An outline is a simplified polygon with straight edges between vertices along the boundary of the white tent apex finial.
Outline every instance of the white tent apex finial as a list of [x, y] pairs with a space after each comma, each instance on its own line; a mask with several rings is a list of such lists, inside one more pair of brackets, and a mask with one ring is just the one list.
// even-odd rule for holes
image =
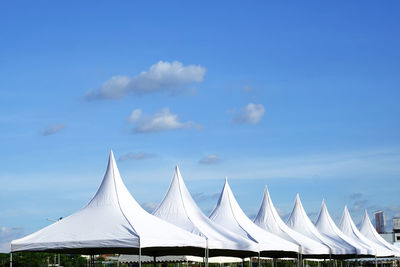
[[228, 184], [228, 180], [226, 179], [228, 179], [226, 175], [225, 178], [225, 184]]
[[324, 197], [322, 200], [322, 206], [326, 206]]
[[300, 202], [299, 192], [298, 194], [297, 192], [296, 197], [296, 202]]

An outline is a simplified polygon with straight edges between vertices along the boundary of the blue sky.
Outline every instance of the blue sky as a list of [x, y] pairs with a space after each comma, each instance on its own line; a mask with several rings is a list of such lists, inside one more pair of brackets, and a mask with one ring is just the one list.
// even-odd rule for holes
[[127, 1], [118, 3], [103, 1], [39, 1], [15, 1], [0, 3], [0, 139], [2, 149], [0, 175], [0, 247], [7, 246], [7, 240], [35, 231], [49, 224], [46, 219], [69, 215], [86, 204], [99, 186], [106, 166], [109, 150], [113, 148], [124, 181], [138, 202], [149, 210], [162, 200], [172, 177], [174, 165], [178, 164], [188, 187], [206, 214], [213, 209], [226, 175], [240, 204], [249, 216], [257, 214], [265, 184], [269, 186], [272, 198], [284, 218], [290, 212], [298, 191], [308, 213], [315, 220], [323, 198], [337, 223], [346, 203], [356, 223], [360, 221], [363, 209], [367, 207], [371, 215], [377, 209], [384, 209], [390, 222], [392, 215], [400, 215], [400, 197], [398, 193], [400, 173], [400, 87], [400, 23], [398, 16], [400, 5], [397, 1], [337, 1], [329, 3], [318, 1], [241, 2]]

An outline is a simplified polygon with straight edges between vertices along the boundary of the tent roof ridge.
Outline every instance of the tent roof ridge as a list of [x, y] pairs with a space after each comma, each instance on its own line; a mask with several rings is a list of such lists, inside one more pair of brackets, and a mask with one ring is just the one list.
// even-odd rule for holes
[[258, 243], [254, 237], [247, 231], [242, 226], [238, 220], [234, 211], [233, 206], [232, 208], [231, 198], [230, 194], [234, 195], [233, 194], [227, 181], [227, 178], [224, 186], [224, 190], [226, 186], [229, 186], [225, 189], [227, 190], [229, 206], [231, 210], [233, 216], [235, 220], [241, 229], [256, 242]]
[[118, 206], [124, 218], [132, 229], [136, 236], [137, 235], [139, 239], [139, 246], [140, 244], [140, 236], [136, 230], [126, 216], [122, 208], [120, 203], [119, 192], [117, 188], [115, 177], [116, 177], [115, 172], [115, 167], [117, 168], [112, 149], [110, 152], [110, 162], [112, 165], [112, 174], [113, 182], [117, 199]]
[[209, 238], [201, 231], [200, 230], [190, 217], [188, 214], [185, 204], [185, 201], [183, 200], [181, 186], [181, 182], [183, 182], [183, 177], [181, 180], [179, 176], [181, 176], [180, 171], [178, 167], [176, 165], [175, 172], [177, 179], [180, 198], [181, 199], [183, 208], [185, 212], [185, 214], [188, 219], [197, 230], [207, 239]]

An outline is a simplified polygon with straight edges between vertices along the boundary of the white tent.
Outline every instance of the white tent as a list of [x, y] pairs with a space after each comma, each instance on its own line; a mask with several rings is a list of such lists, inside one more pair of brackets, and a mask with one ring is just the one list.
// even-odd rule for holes
[[360, 255], [375, 255], [374, 251], [368, 247], [362, 245], [362, 244], [358, 243], [351, 239], [341, 232], [332, 219], [328, 211], [324, 200], [323, 199], [319, 216], [315, 224], [315, 225], [319, 232], [331, 239], [336, 240], [334, 241], [341, 244], [345, 247], [349, 249], [349, 253]]
[[393, 250], [396, 256], [400, 256], [400, 249], [389, 243], [379, 235], [372, 224], [368, 215], [367, 211], [365, 210], [364, 216], [360, 227], [360, 232], [366, 237], [370, 240], [390, 250]]
[[149, 255], [174, 255], [178, 254], [204, 255], [205, 239], [187, 232], [148, 213], [136, 202], [125, 186], [120, 175], [112, 152], [111, 151], [106, 172], [98, 191], [89, 203], [79, 211], [34, 233], [20, 239], [11, 242], [11, 251], [61, 251], [69, 253], [91, 254], [108, 253], [141, 253]]
[[[185, 263], [200, 263], [204, 262], [204, 258], [196, 256], [188, 256], [182, 255], [184, 256], [166, 256], [156, 257], [155, 260], [156, 263], [174, 263], [178, 262]], [[242, 258], [228, 257], [210, 257], [208, 261], [210, 263], [237, 263], [242, 262]], [[130, 255], [122, 254], [118, 257], [118, 261], [122, 263], [135, 263], [139, 262], [139, 258], [138, 255]], [[142, 256], [140, 260], [146, 263], [154, 263], [154, 258], [147, 256]]]
[[293, 209], [287, 221], [287, 225], [296, 231], [297, 231], [318, 242], [322, 243], [330, 248], [330, 254], [336, 257], [344, 256], [354, 254], [352, 250], [340, 243], [336, 242], [336, 241], [325, 236], [320, 233], [312, 222], [307, 215], [303, 207], [298, 194], [297, 193], [295, 204]]
[[363, 244], [365, 246], [369, 247], [375, 251], [375, 255], [378, 257], [389, 257], [394, 255], [394, 252], [371, 241], [367, 238], [358, 230], [351, 217], [348, 211], [347, 206], [345, 206], [343, 214], [339, 225], [339, 229], [346, 235], [355, 241], [355, 242]]
[[329, 255], [329, 249], [328, 247], [305, 236], [295, 231], [287, 226], [282, 220], [273, 204], [268, 191], [267, 187], [265, 187], [264, 195], [262, 201], [259, 211], [254, 221], [254, 223], [258, 225], [262, 228], [287, 240], [293, 242], [297, 244], [301, 247], [301, 253], [306, 256]]
[[260, 256], [279, 257], [291, 256], [296, 258], [299, 251], [299, 246], [295, 244], [266, 231], [255, 224], [249, 219], [240, 207], [235, 198], [228, 183], [227, 179], [225, 179], [225, 183], [217, 204], [210, 216], [211, 220], [219, 224], [223, 227], [244, 237], [245, 238], [249, 238], [255, 241], [259, 244]]
[[208, 217], [204, 215], [191, 196], [183, 180], [178, 167], [176, 167], [172, 181], [168, 191], [162, 202], [156, 209], [153, 214], [158, 217], [174, 224], [192, 233], [206, 237], [207, 241], [207, 245], [211, 256], [231, 256], [244, 257], [258, 253], [258, 244], [250, 240], [244, 238], [226, 229], [211, 221]]

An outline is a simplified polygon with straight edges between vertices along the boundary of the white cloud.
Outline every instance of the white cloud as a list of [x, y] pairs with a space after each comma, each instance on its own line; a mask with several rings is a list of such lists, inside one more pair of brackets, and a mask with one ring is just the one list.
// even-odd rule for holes
[[235, 123], [242, 124], [257, 124], [262, 118], [264, 114], [265, 110], [263, 105], [259, 104], [249, 103], [248, 105], [240, 109], [240, 110], [233, 119], [234, 124]]
[[19, 238], [23, 235], [24, 231], [22, 227], [15, 227], [11, 228], [2, 226], [1, 228], [0, 226], [0, 253], [9, 253], [10, 251], [10, 244], [12, 240]]
[[183, 122], [179, 121], [179, 116], [170, 112], [169, 108], [165, 108], [160, 111], [155, 113], [152, 115], [142, 115], [142, 111], [139, 109], [135, 109], [128, 118], [127, 120], [135, 124], [133, 131], [135, 133], [145, 133], [166, 131], [170, 130], [186, 128], [198, 128], [199, 126], [191, 122]]
[[42, 137], [43, 136], [47, 136], [55, 134], [63, 130], [67, 127], [65, 124], [53, 124], [48, 126], [41, 132]]
[[210, 154], [205, 157], [201, 159], [200, 159], [199, 163], [202, 164], [216, 164], [220, 162], [221, 161], [218, 155], [214, 154]]
[[119, 99], [131, 94], [137, 94], [137, 95], [155, 92], [168, 92], [172, 94], [181, 89], [188, 84], [197, 82], [202, 82], [206, 72], [205, 68], [199, 65], [189, 65], [185, 66], [181, 63], [177, 61], [172, 62], [160, 61], [153, 65], [146, 71], [140, 73], [132, 78], [121, 75], [115, 76], [103, 83], [103, 85], [97, 90], [90, 89], [85, 96], [86, 100], [105, 99]]
[[133, 152], [129, 152], [119, 157], [119, 161], [134, 160], [141, 160], [149, 158], [155, 157], [155, 154], [148, 153], [144, 152], [139, 152], [135, 153]]
[[127, 119], [127, 121], [133, 123], [137, 121], [141, 116], [142, 115], [142, 111], [140, 109], [136, 109], [132, 111], [132, 112]]

